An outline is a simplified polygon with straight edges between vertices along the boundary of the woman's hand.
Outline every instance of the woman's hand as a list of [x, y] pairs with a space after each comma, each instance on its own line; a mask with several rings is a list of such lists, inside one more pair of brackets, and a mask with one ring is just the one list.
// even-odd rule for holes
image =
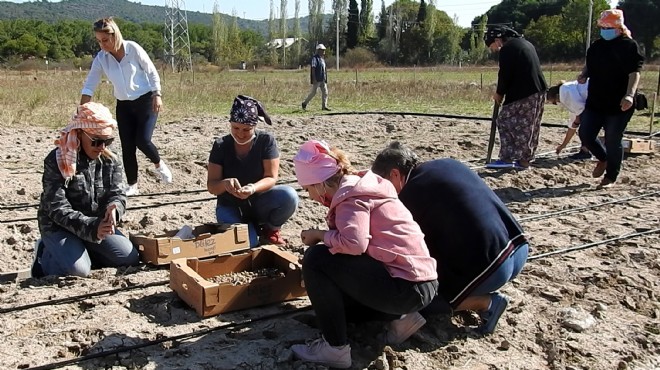
[[107, 236], [114, 235], [116, 230], [117, 220], [117, 215], [116, 204], [110, 204], [106, 210], [104, 217], [98, 227], [97, 232], [97, 238], [100, 240], [104, 240]]
[[323, 241], [326, 230], [310, 229], [301, 231], [301, 239], [304, 244], [308, 246], [311, 246]]
[[162, 99], [160, 95], [153, 95], [152, 100], [152, 106], [153, 112], [158, 114], [159, 113], [162, 111]]
[[620, 103], [621, 109], [622, 111], [626, 111], [632, 108], [633, 104], [633, 96], [631, 95], [628, 95], [624, 96]]
[[558, 146], [557, 146], [556, 150], [556, 154], [559, 155], [563, 150], [564, 148], [565, 150], [566, 145], [562, 144]]
[[238, 189], [235, 196], [241, 199], [246, 199], [256, 192], [256, 186], [253, 184], [248, 184], [244, 186], [243, 186]]
[[222, 179], [222, 183], [226, 192], [236, 197], [239, 197], [239, 190], [241, 189], [241, 185], [238, 179], [236, 178], [228, 178], [223, 180]]

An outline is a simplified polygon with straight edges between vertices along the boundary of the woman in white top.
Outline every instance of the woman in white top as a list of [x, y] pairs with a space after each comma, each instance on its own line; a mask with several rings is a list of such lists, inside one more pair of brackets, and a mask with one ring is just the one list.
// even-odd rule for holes
[[124, 40], [118, 26], [112, 18], [103, 18], [93, 24], [94, 33], [101, 50], [95, 57], [83, 87], [80, 105], [89, 102], [104, 73], [112, 83], [114, 90], [114, 95], [117, 100], [116, 115], [121, 142], [123, 162], [128, 186], [126, 190], [127, 195], [137, 195], [138, 168], [136, 150], [140, 149], [155, 165], [154, 174], [166, 183], [172, 183], [172, 174], [168, 167], [160, 157], [158, 150], [151, 140], [158, 116], [162, 108], [160, 79], [156, 68], [146, 52], [140, 45], [132, 41]]
[[[560, 154], [563, 149], [567, 146], [575, 134], [580, 124], [580, 116], [584, 110], [588, 94], [588, 82], [579, 85], [578, 81], [561, 81], [558, 85], [551, 87], [548, 91], [546, 97], [548, 102], [555, 105], [559, 104], [569, 111], [568, 129], [563, 141], [556, 149], [556, 153]], [[574, 159], [587, 159], [591, 158], [591, 154], [583, 145], [580, 151], [570, 157]]]

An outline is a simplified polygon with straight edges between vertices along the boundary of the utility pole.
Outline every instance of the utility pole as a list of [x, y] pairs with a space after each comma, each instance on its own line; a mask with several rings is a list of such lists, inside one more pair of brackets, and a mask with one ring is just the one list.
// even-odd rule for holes
[[166, 60], [172, 69], [172, 71], [182, 71], [183, 69], [192, 70], [192, 63], [188, 27], [187, 14], [185, 8], [185, 4], [184, 0], [166, 0], [166, 8], [165, 43], [165, 56]]
[[587, 31], [586, 44], [585, 53], [586, 55], [586, 50], [588, 50], [590, 45], [591, 33], [592, 22], [593, 10], [593, 0], [589, 0], [589, 10], [588, 15], [589, 13], [588, 20]]

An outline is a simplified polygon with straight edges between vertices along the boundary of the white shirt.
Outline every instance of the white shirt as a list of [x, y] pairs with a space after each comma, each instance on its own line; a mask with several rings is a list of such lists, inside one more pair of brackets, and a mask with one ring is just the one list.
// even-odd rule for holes
[[82, 95], [92, 96], [101, 79], [103, 72], [114, 86], [114, 95], [117, 100], [134, 100], [150, 91], [157, 92], [161, 91], [160, 79], [156, 68], [146, 52], [140, 45], [132, 41], [124, 41], [123, 45], [124, 47], [125, 55], [119, 63], [113, 55], [108, 52], [101, 50], [94, 59], [90, 70], [81, 91]]
[[568, 127], [577, 128], [572, 126], [578, 116], [584, 111], [588, 93], [588, 87], [589, 81], [583, 84], [580, 84], [576, 81], [571, 81], [563, 83], [560, 87], [559, 92], [559, 103], [569, 111], [570, 115], [568, 125]]

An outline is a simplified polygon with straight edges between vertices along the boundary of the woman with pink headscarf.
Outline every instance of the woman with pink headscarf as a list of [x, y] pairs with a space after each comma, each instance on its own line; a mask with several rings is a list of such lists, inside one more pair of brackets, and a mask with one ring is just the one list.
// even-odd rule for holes
[[[637, 90], [644, 59], [635, 40], [631, 39], [631, 34], [624, 22], [623, 10], [618, 9], [610, 9], [602, 12], [598, 22], [601, 38], [595, 41], [588, 49], [585, 67], [577, 80], [584, 84], [589, 77], [588, 95], [584, 112], [582, 113], [579, 134], [581, 141], [599, 161], [591, 174], [595, 178], [603, 177], [598, 188], [609, 188], [615, 183], [620, 172], [623, 157], [622, 136], [634, 112], [633, 101]], [[605, 145], [596, 139], [601, 129], [605, 131]]]
[[114, 135], [117, 125], [108, 108], [99, 103], [90, 102], [81, 105], [69, 124], [61, 131], [60, 138], [55, 142], [56, 146], [44, 160], [43, 187], [38, 214], [38, 221], [41, 237], [35, 249], [35, 261], [32, 267], [32, 276], [60, 275], [89, 276], [92, 267], [112, 267], [136, 265], [139, 261], [138, 252], [129, 240], [115, 228], [126, 210], [126, 196], [123, 183], [123, 169], [109, 148], [115, 139]]
[[322, 337], [307, 344], [292, 345], [292, 350], [299, 359], [331, 367], [348, 368], [352, 362], [346, 327], [347, 320], [366, 321], [380, 320], [390, 321], [383, 339], [388, 344], [401, 344], [427, 322], [417, 311], [429, 304], [437, 292], [436, 262], [430, 255], [420, 228], [406, 207], [402, 204], [392, 183], [369, 171], [357, 175], [343, 152], [335, 148], [330, 149], [325, 142], [312, 140], [303, 144], [294, 159], [295, 171], [298, 182], [313, 200], [329, 208], [326, 218], [328, 230], [304, 230], [301, 234], [302, 242], [309, 246], [303, 258], [303, 279], [322, 332]]

